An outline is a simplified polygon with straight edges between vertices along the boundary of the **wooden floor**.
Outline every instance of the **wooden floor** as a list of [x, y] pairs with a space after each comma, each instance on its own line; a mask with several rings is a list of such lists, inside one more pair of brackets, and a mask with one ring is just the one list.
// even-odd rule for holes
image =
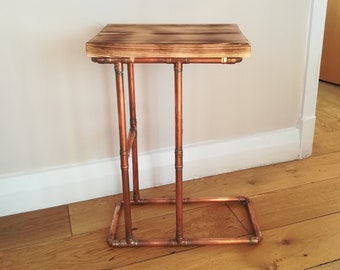
[[[317, 270], [340, 269], [340, 88], [321, 82], [317, 107], [317, 120], [313, 156], [307, 159], [273, 165], [209, 177], [184, 183], [184, 192], [186, 196], [219, 196], [243, 194], [250, 197], [254, 203], [258, 220], [265, 238], [260, 245], [215, 246], [195, 247], [110, 249], [105, 240], [113, 211], [113, 202], [121, 197], [109, 197], [22, 214], [0, 218], [0, 269], [121, 269], [290, 269], [313, 269]], [[231, 205], [196, 205], [185, 209], [186, 236], [240, 236], [248, 233], [244, 213]], [[149, 206], [140, 206], [139, 210], [133, 212], [135, 234], [153, 237], [164, 235], [171, 237], [174, 235], [174, 208], [165, 205], [160, 212]], [[173, 193], [174, 184], [142, 191], [144, 196], [157, 193], [161, 196]]]

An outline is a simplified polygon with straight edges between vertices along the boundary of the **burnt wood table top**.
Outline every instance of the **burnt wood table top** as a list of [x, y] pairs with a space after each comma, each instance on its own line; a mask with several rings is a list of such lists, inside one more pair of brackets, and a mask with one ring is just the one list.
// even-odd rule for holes
[[108, 24], [92, 39], [86, 43], [86, 48], [87, 56], [91, 57], [94, 61], [101, 58], [109, 58], [116, 59], [121, 58], [130, 59], [133, 63], [135, 59], [158, 58], [219, 58], [223, 59], [232, 58], [241, 58], [250, 56], [250, 44], [240, 30], [237, 24]]

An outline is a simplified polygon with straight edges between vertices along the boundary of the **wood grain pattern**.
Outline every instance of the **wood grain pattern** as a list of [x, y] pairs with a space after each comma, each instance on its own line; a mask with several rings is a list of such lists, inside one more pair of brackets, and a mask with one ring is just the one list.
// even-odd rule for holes
[[[297, 185], [302, 185], [323, 180], [336, 178], [340, 176], [340, 151], [324, 155], [318, 155], [309, 159], [283, 163], [264, 167], [245, 170], [231, 173], [218, 175], [184, 182], [184, 194], [188, 197], [213, 196], [225, 196], [226, 194], [241, 195], [246, 194], [252, 197], [261, 194], [271, 193], [283, 189], [295, 189]], [[72, 228], [72, 232], [75, 234], [90, 232], [108, 227], [111, 221], [114, 207], [114, 203], [121, 200], [121, 196], [107, 197], [69, 205]], [[170, 196], [174, 194], [174, 184], [148, 189], [142, 191], [142, 196], [147, 197], [156, 194], [160, 196]], [[145, 217], [158, 215], [156, 208], [153, 213], [142, 213]], [[255, 209], [257, 213], [266, 207], [263, 206], [259, 207], [255, 200]], [[174, 212], [173, 206], [169, 206], [168, 209], [161, 211], [164, 213]], [[133, 217], [139, 219], [139, 216]], [[167, 208], [167, 206], [162, 207]]]
[[200, 24], [171, 24], [173, 25], [149, 24], [136, 25], [130, 24], [110, 24], [101, 29], [103, 30], [86, 44], [87, 56], [94, 58], [106, 57], [111, 58], [212, 58], [237, 57], [248, 57], [250, 54], [250, 43], [241, 32], [239, 28], [236, 24], [210, 24], [206, 25]]
[[[301, 221], [316, 218], [320, 216], [333, 214], [339, 212], [340, 206], [340, 177], [322, 181], [311, 184], [297, 186], [255, 196], [252, 199], [257, 210], [257, 217], [263, 230], [270, 230], [278, 227], [292, 224], [299, 220]], [[246, 220], [242, 221], [245, 216], [242, 210], [236, 204], [232, 209], [235, 214], [243, 224], [247, 225]], [[273, 206], [271, 207], [268, 205], [269, 201]]]
[[340, 268], [340, 259], [337, 259], [337, 260], [325, 263], [318, 266], [313, 267], [311, 268], [306, 269], [308, 270], [339, 270]]
[[[294, 188], [267, 193], [252, 198], [261, 207], [258, 212], [265, 235], [265, 240], [258, 246], [234, 246], [194, 248], [148, 248], [112, 249], [108, 247], [105, 240], [108, 229], [98, 230], [54, 241], [45, 241], [31, 246], [0, 251], [0, 268], [9, 269], [116, 269], [125, 266], [121, 269], [134, 269], [136, 264], [144, 269], [166, 269], [167, 263], [172, 267], [181, 267], [176, 264], [179, 260], [185, 269], [220, 269], [225, 262], [236, 263], [236, 269], [273, 269], [268, 267], [275, 265], [288, 264], [287, 269], [304, 269], [302, 268], [288, 268], [302, 259], [308, 261], [304, 266], [313, 266], [327, 261], [328, 255], [331, 260], [339, 256], [337, 249], [333, 248], [330, 255], [328, 250], [340, 240], [340, 236], [337, 229], [340, 221], [338, 204], [333, 204], [339, 197], [337, 186], [337, 180], [327, 180], [316, 184], [310, 183], [298, 187], [298, 192], [294, 194]], [[135, 232], [144, 235], [149, 232], [152, 236], [166, 233], [174, 221], [171, 214], [166, 214], [162, 216], [148, 217], [135, 223]], [[231, 234], [244, 234], [244, 228], [240, 227], [236, 218], [227, 213], [228, 227], [220, 227], [219, 223], [213, 225], [216, 232], [220, 234], [222, 230]], [[200, 229], [207, 229], [213, 224], [209, 222], [195, 223], [195, 221], [207, 213], [212, 212], [210, 208], [193, 210], [185, 213], [196, 229], [199, 223]], [[320, 191], [324, 192], [324, 198], [328, 198], [328, 201], [323, 199], [313, 200], [303, 197], [307, 193], [311, 198]], [[298, 203], [287, 204], [287, 196], [291, 192], [289, 199], [298, 199]], [[314, 212], [315, 204], [319, 208]], [[88, 222], [95, 218], [88, 217]], [[245, 216], [240, 215], [240, 221]], [[329, 194], [327, 190], [333, 190]], [[328, 229], [320, 231], [320, 228]], [[327, 201], [328, 205], [323, 203]]]
[[0, 250], [16, 247], [47, 241], [52, 241], [57, 239], [66, 237], [71, 235], [68, 210], [67, 205], [58, 207], [16, 215], [8, 216], [0, 218]]
[[[287, 269], [297, 270], [305, 269], [320, 262], [330, 261], [340, 257], [340, 249], [335, 248], [340, 246], [340, 231], [338, 227], [340, 223], [340, 213], [333, 215], [322, 217], [316, 219], [281, 227], [264, 232], [264, 240], [258, 247], [244, 246], [214, 247], [216, 248], [204, 247], [189, 250], [185, 252], [162, 257], [119, 268], [120, 269], [190, 269], [194, 270], [219, 269]], [[329, 230], [320, 230], [326, 226]]]
[[313, 156], [317, 155], [335, 152], [340, 152], [340, 144], [338, 138], [340, 138], [340, 114], [339, 110], [340, 106], [340, 88], [335, 85], [323, 82], [320, 82], [320, 88], [323, 90], [318, 92], [318, 98], [316, 116], [316, 121], [315, 136], [313, 148]]
[[328, 0], [327, 14], [326, 19], [325, 26], [323, 47], [321, 63], [320, 70], [320, 79], [340, 85], [340, 61], [339, 63], [340, 55], [340, 49], [339, 51], [340, 43], [340, 2], [337, 0]]

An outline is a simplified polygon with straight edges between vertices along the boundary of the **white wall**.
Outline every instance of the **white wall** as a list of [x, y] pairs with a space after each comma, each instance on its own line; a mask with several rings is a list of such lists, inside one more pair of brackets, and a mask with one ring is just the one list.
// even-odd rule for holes
[[[252, 57], [237, 65], [184, 65], [184, 142], [193, 152], [188, 151], [187, 164], [198, 165], [192, 160], [209, 164], [195, 156], [195, 151], [206, 153], [205, 147], [209, 147], [213, 161], [218, 156], [223, 156], [226, 163], [213, 169], [187, 170], [186, 178], [190, 178], [298, 158], [302, 152], [310, 154], [314, 115], [316, 86], [314, 81], [306, 90], [306, 73], [316, 77], [322, 30], [315, 38], [317, 52], [312, 55], [316, 61], [313, 72], [308, 73], [307, 65], [310, 45], [310, 19], [313, 5], [321, 7], [317, 23], [323, 27], [325, 1], [295, 0], [278, 1], [264, 0], [215, 0], [204, 2], [175, 0], [169, 1], [144, 0], [124, 1], [65, 1], [50, 1], [36, 0], [26, 1], [4, 0], [0, 12], [1, 49], [0, 74], [0, 203], [0, 214], [9, 214], [120, 192], [119, 171], [117, 166], [118, 143], [114, 85], [112, 66], [92, 63], [85, 55], [85, 43], [97, 33], [106, 23], [237, 23], [252, 44]], [[169, 182], [166, 170], [156, 168], [172, 167], [171, 148], [173, 144], [173, 66], [163, 65], [136, 65], [137, 102], [140, 152], [144, 152], [144, 168], [157, 171], [149, 176], [156, 178], [163, 176], [167, 180], [151, 180], [145, 187]], [[301, 129], [305, 106], [310, 107], [308, 116], [312, 121], [307, 136], [306, 150], [301, 149]], [[17, 196], [37, 199], [35, 203], [26, 207], [27, 203], [14, 202]], [[151, 158], [158, 152], [163, 156], [164, 163], [160, 165]], [[256, 152], [250, 159], [240, 158], [247, 153]], [[81, 169], [91, 167], [91, 177]], [[314, 97], [306, 101], [306, 93], [312, 92]], [[77, 188], [76, 194], [66, 191], [71, 187]], [[115, 184], [111, 183], [112, 178], [117, 178]], [[235, 155], [241, 157], [235, 161]]]

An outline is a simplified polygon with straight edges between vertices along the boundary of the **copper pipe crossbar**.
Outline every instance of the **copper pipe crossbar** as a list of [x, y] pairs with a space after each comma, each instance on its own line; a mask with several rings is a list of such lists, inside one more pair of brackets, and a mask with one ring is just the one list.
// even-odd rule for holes
[[210, 58], [119, 58], [103, 57], [97, 58], [99, 57], [94, 57], [93, 56], [92, 61], [101, 64], [112, 64], [117, 62], [128, 63], [164, 63], [173, 64], [179, 61], [183, 63], [190, 64], [188, 63], [205, 64], [233, 64], [240, 63], [243, 59], [240, 57], [232, 57]]

